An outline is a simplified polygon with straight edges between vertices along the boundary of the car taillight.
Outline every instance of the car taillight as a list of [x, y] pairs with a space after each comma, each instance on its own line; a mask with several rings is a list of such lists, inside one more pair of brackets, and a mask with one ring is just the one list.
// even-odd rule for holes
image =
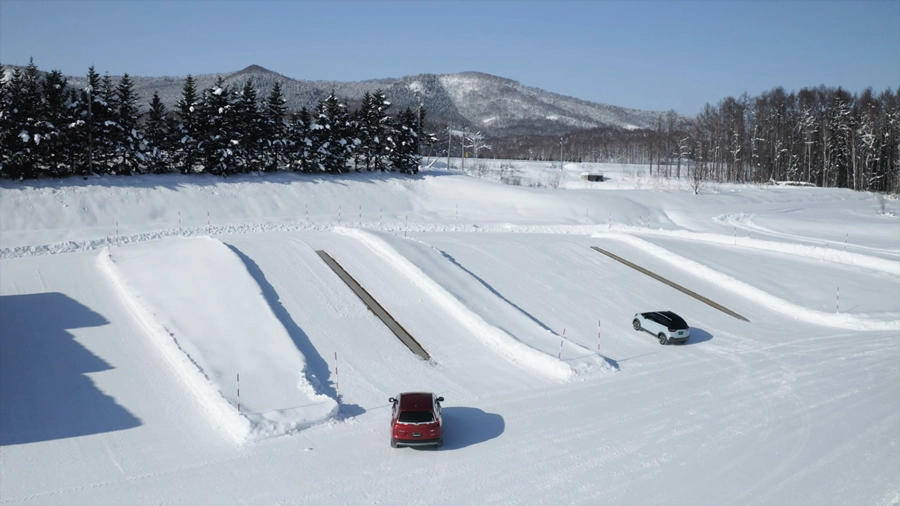
[[672, 328], [668, 328], [668, 331], [671, 332], [676, 332], [676, 329]]

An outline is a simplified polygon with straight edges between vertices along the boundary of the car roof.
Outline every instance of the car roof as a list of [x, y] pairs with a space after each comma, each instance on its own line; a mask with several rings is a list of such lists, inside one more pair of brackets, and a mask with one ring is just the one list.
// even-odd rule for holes
[[428, 410], [432, 409], [433, 398], [433, 394], [429, 392], [406, 392], [399, 394], [398, 397], [400, 408], [406, 410]]
[[673, 323], [677, 325], [686, 325], [686, 322], [678, 315], [671, 311], [661, 311], [657, 313], [665, 317]]

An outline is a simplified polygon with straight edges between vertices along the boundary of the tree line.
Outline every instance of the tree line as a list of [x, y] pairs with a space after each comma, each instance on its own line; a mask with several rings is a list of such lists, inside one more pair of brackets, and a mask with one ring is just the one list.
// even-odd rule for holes
[[821, 86], [788, 93], [780, 86], [751, 99], [746, 93], [739, 98], [727, 97], [715, 106], [707, 104], [695, 118], [683, 118], [672, 111], [660, 116], [655, 128], [635, 130], [604, 128], [585, 130], [565, 136], [514, 136], [492, 140], [491, 157], [506, 158], [647, 164], [652, 174], [733, 183], [783, 181], [867, 191], [900, 193], [900, 88], [876, 94], [869, 88], [853, 96], [844, 89]]
[[[477, 145], [460, 137], [455, 148], [453, 134], [446, 143], [426, 129], [424, 108], [389, 114], [391, 105], [381, 90], [366, 94], [355, 111], [332, 92], [313, 108], [288, 111], [278, 82], [261, 101], [251, 80], [237, 87], [226, 86], [222, 77], [211, 88], [199, 91], [191, 75], [185, 79], [180, 100], [170, 112], [155, 93], [146, 112], [140, 110], [134, 84], [126, 73], [117, 83], [89, 68], [84, 89], [71, 88], [59, 70], [42, 75], [32, 61], [24, 68], [15, 67], [7, 79], [0, 79], [0, 175], [11, 178], [64, 177], [74, 175], [156, 173], [210, 173], [224, 176], [261, 170], [335, 173], [363, 169], [417, 173], [423, 149], [434, 156], [477, 156]], [[876, 94], [870, 87], [859, 94], [822, 86], [788, 93], [780, 86], [758, 96], [727, 97], [715, 106], [708, 104], [692, 119], [670, 111], [660, 116], [654, 129], [601, 128], [578, 131], [565, 136], [517, 135], [478, 140], [486, 155], [496, 158], [646, 164], [653, 175], [735, 183], [782, 181], [892, 193], [900, 192], [900, 88]]]
[[133, 82], [127, 73], [115, 84], [108, 74], [102, 77], [92, 67], [88, 70], [85, 88], [73, 89], [58, 69], [42, 75], [33, 61], [23, 68], [13, 68], [8, 78], [0, 80], [0, 176], [18, 179], [100, 174], [179, 173], [207, 173], [224, 176], [247, 172], [284, 170], [321, 173], [336, 173], [365, 169], [415, 174], [419, 168], [420, 130], [425, 110], [405, 110], [389, 115], [391, 104], [381, 90], [365, 94], [358, 110], [351, 111], [333, 92], [312, 108], [288, 112], [280, 86], [276, 83], [270, 94], [261, 101], [251, 80], [238, 87], [227, 86], [222, 77], [211, 88], [199, 91], [191, 75], [185, 78], [181, 97], [172, 112], [168, 110], [155, 92], [145, 113], [140, 110]]

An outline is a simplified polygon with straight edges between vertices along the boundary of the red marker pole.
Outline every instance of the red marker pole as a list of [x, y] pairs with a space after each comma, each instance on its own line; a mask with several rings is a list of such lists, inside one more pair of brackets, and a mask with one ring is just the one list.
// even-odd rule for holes
[[562, 360], [561, 359], [561, 352], [563, 347], [563, 343], [565, 335], [565, 329], [564, 327], [563, 335], [561, 339], [559, 351], [558, 355], [558, 359]]
[[336, 350], [334, 354], [335, 362], [335, 386], [336, 394], [339, 390], [339, 374], [337, 362], [338, 356]]
[[599, 355], [600, 353], [600, 349], [601, 329], [601, 322], [602, 321], [598, 320], [598, 336], [597, 349]]

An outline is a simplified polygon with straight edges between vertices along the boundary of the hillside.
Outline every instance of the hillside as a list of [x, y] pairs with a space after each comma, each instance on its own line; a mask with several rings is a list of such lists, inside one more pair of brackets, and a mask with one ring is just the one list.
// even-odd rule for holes
[[[397, 78], [374, 79], [356, 82], [343, 82], [293, 79], [255, 64], [238, 71], [193, 76], [199, 91], [211, 87], [220, 75], [230, 86], [241, 87], [249, 78], [253, 81], [261, 99], [268, 95], [276, 82], [280, 84], [289, 109], [298, 110], [302, 107], [313, 107], [333, 90], [354, 109], [365, 93], [382, 89], [394, 107], [394, 111], [408, 107], [415, 110], [420, 98], [430, 121], [478, 130], [489, 136], [538, 133], [556, 135], [589, 128], [608, 127], [629, 129], [653, 127], [660, 112], [635, 110], [581, 100], [526, 86], [512, 80], [477, 72], [467, 72], [452, 74], [422, 74]], [[165, 105], [171, 109], [180, 98], [185, 77], [153, 77], [132, 76], [141, 106], [145, 108], [156, 91]], [[71, 86], [85, 86], [85, 76], [67, 76]], [[116, 82], [121, 76], [110, 76]]]

